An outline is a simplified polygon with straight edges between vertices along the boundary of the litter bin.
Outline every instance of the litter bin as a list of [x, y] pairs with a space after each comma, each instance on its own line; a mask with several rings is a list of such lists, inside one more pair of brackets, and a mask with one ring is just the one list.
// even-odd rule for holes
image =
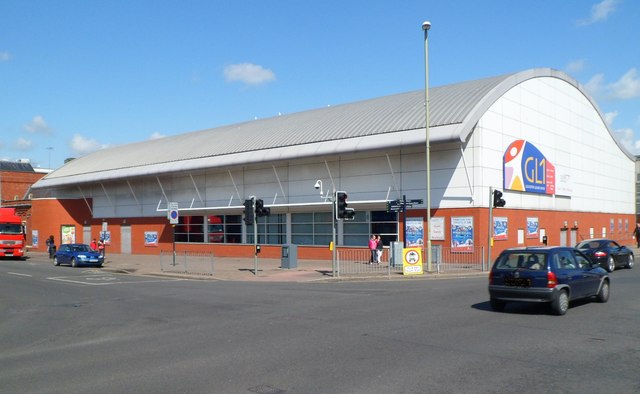
[[403, 267], [403, 253], [404, 242], [390, 242], [390, 262], [392, 267]]
[[281, 268], [290, 269], [297, 268], [297, 245], [283, 245], [282, 247], [281, 264]]

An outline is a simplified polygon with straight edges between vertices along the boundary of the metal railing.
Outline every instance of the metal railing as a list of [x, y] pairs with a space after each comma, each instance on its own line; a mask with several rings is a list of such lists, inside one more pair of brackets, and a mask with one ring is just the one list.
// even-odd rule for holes
[[[402, 274], [403, 270], [403, 264], [402, 257], [392, 258], [390, 249], [385, 248], [380, 263], [371, 263], [371, 254], [369, 249], [343, 249], [337, 248], [337, 275], [353, 276], [372, 275], [383, 275]], [[449, 247], [442, 247], [435, 244], [432, 248], [432, 261], [431, 270], [436, 273], [467, 272], [479, 272], [484, 271], [485, 255], [485, 247], [474, 247], [472, 251], [466, 251], [464, 252], [456, 251]], [[423, 271], [427, 273], [428, 265], [423, 262]], [[422, 251], [423, 261], [425, 261], [424, 248]]]
[[371, 253], [369, 249], [341, 249], [337, 248], [337, 276], [346, 275], [386, 275], [390, 276], [392, 272], [402, 272], [402, 264], [397, 267], [392, 267], [389, 261], [389, 250], [384, 248], [380, 263], [375, 263], [371, 262]]
[[175, 259], [172, 251], [166, 251], [162, 250], [160, 253], [160, 261], [161, 271], [164, 272], [204, 275], [214, 275], [214, 255], [210, 252], [197, 252], [189, 251], [175, 252]]

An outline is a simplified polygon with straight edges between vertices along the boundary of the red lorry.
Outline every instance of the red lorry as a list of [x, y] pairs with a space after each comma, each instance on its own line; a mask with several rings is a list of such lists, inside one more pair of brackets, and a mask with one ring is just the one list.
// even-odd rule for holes
[[26, 238], [25, 229], [22, 223], [22, 219], [16, 214], [15, 208], [0, 208], [0, 257], [6, 257], [23, 258], [26, 246]]

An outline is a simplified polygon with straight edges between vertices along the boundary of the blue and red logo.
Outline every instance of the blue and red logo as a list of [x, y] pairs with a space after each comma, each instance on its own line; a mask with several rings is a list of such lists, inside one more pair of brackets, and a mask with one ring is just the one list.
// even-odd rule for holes
[[555, 167], [534, 145], [524, 140], [516, 140], [510, 144], [504, 154], [503, 161], [503, 185], [504, 189], [543, 194], [556, 194], [556, 184]]

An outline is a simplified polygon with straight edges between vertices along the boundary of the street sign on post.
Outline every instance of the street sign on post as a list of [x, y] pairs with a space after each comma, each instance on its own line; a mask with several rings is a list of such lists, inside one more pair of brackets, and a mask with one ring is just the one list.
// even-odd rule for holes
[[179, 218], [178, 203], [176, 202], [169, 202], [168, 205], [168, 218], [170, 222], [170, 224], [174, 225], [179, 223]]

